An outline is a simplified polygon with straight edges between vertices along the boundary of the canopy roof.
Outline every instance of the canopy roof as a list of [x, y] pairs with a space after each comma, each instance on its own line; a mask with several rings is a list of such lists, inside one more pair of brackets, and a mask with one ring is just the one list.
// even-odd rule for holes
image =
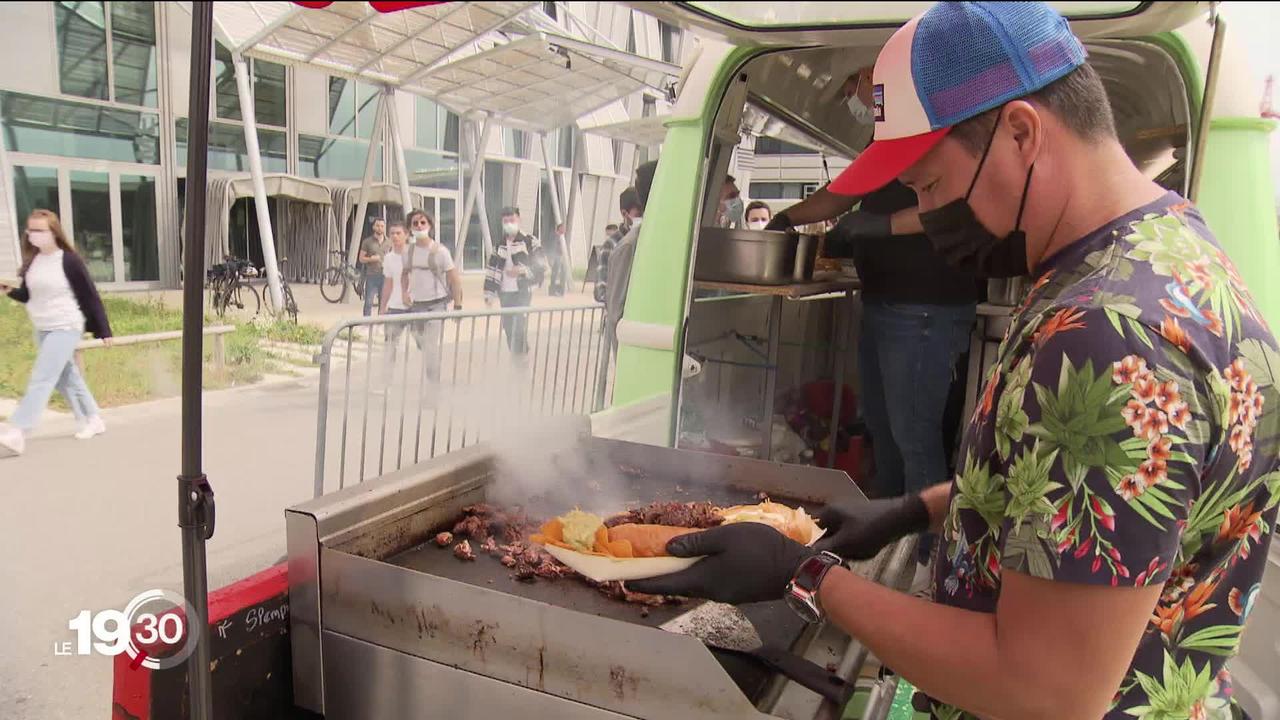
[[591, 127], [583, 127], [582, 131], [613, 139], [633, 143], [640, 146], [652, 147], [663, 144], [667, 130], [666, 123], [670, 115], [658, 115]]
[[[663, 91], [681, 68], [579, 38], [563, 28], [540, 32], [538, 28], [551, 28], [535, 2], [449, 2], [382, 13], [366, 2], [334, 2], [320, 9], [295, 3], [229, 1], [215, 4], [215, 19], [222, 38], [236, 53], [294, 64], [311, 65], [329, 72], [390, 86], [437, 100], [462, 116], [488, 115], [502, 125], [540, 132], [563, 127], [646, 86]], [[511, 41], [510, 31], [522, 36]]]
[[[307, 202], [325, 205], [331, 204], [329, 187], [324, 183], [286, 174], [268, 174], [263, 177], [267, 197], [282, 197]], [[232, 180], [230, 184], [234, 197], [239, 198], [254, 197], [252, 178], [245, 177]]]
[[561, 36], [536, 32], [524, 38], [448, 64], [425, 75], [418, 83], [427, 95], [462, 115], [485, 113], [504, 126], [543, 131], [573, 124], [580, 117], [604, 107], [645, 87], [661, 88], [667, 79], [678, 75], [679, 67]]

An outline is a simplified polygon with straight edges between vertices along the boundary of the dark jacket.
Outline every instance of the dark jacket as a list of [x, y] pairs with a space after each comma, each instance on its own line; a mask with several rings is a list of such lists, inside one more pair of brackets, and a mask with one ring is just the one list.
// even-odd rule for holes
[[529, 274], [517, 277], [519, 291], [524, 292], [528, 291], [533, 287], [541, 284], [544, 270], [542, 262], [542, 251], [538, 238], [520, 233], [509, 244], [504, 237], [496, 246], [487, 263], [484, 290], [485, 298], [496, 299], [501, 291], [506, 261], [510, 256], [515, 266], [528, 268]]
[[[85, 330], [98, 339], [104, 339], [113, 336], [105, 309], [100, 296], [85, 264], [81, 257], [76, 253], [63, 251], [63, 269], [81, 312], [85, 319]], [[30, 294], [26, 281], [24, 268], [22, 286], [7, 293], [10, 298], [24, 304], [30, 300]]]

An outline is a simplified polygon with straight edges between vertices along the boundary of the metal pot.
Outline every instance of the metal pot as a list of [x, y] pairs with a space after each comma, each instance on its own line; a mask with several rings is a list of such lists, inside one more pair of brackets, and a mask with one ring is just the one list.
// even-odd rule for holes
[[695, 279], [704, 281], [772, 285], [806, 282], [812, 280], [818, 245], [817, 236], [791, 232], [703, 227], [699, 236], [694, 273]]

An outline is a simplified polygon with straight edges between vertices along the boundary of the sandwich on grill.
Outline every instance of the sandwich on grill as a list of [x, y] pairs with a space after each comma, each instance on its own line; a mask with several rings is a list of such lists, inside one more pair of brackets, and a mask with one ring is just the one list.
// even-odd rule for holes
[[759, 504], [717, 509], [709, 503], [662, 503], [620, 514], [606, 520], [597, 515], [577, 509], [549, 521], [530, 540], [541, 545], [561, 562], [583, 575], [596, 581], [633, 580], [671, 573], [692, 565], [699, 558], [677, 558], [667, 554], [666, 545], [672, 538], [725, 523], [740, 522], [757, 522], [768, 524], [797, 542], [813, 544], [824, 532], [803, 509], [766, 501]]

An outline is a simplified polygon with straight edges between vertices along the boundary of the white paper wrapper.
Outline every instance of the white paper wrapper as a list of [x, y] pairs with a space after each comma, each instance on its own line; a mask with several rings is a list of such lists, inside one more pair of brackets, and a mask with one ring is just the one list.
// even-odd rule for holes
[[668, 557], [640, 558], [615, 558], [581, 553], [554, 545], [547, 545], [543, 548], [559, 561], [582, 575], [598, 582], [636, 580], [662, 576], [683, 570], [698, 561], [701, 557], [686, 558]]

